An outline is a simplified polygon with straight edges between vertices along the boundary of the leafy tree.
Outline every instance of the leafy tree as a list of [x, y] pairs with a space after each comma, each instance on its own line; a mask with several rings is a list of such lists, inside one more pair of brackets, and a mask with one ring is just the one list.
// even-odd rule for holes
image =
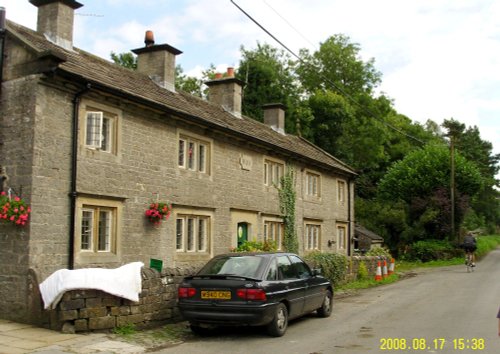
[[302, 121], [297, 121], [302, 117], [298, 113], [304, 110], [304, 106], [301, 104], [299, 87], [293, 71], [293, 63], [288, 55], [283, 50], [279, 50], [267, 44], [262, 44], [258, 43], [256, 49], [252, 50], [246, 50], [242, 45], [241, 50], [242, 58], [240, 61], [236, 77], [245, 82], [242, 105], [242, 113], [259, 121], [263, 121], [263, 105], [271, 103], [283, 103], [287, 108], [287, 113], [285, 117], [285, 128], [287, 132], [296, 133], [301, 127], [307, 130], [307, 126], [309, 121], [306, 115]]
[[319, 50], [312, 54], [308, 50], [304, 49], [300, 51], [300, 56], [303, 60], [298, 64], [297, 71], [301, 82], [307, 92], [314, 92], [319, 89], [322, 90], [332, 90], [338, 93], [346, 94], [354, 96], [363, 93], [371, 94], [373, 89], [378, 86], [381, 80], [381, 74], [374, 67], [374, 62], [373, 58], [365, 62], [359, 56], [360, 48], [358, 44], [351, 43], [349, 37], [341, 34], [337, 34], [330, 37], [324, 42], [320, 44]]
[[135, 70], [137, 69], [137, 57], [131, 52], [117, 54], [111, 51], [110, 56], [114, 63], [130, 69]]
[[[431, 238], [443, 239], [449, 236], [450, 224], [449, 210], [451, 210], [450, 201], [450, 153], [446, 145], [429, 145], [424, 148], [410, 153], [402, 160], [394, 164], [380, 182], [378, 191], [381, 199], [387, 202], [403, 201], [408, 207], [407, 216], [408, 222], [413, 229], [408, 236], [409, 240]], [[474, 196], [481, 190], [482, 182], [480, 172], [474, 164], [468, 161], [458, 153], [456, 159], [455, 177], [457, 194], [455, 209], [459, 212], [455, 213], [456, 225], [460, 224], [468, 207], [470, 198]]]

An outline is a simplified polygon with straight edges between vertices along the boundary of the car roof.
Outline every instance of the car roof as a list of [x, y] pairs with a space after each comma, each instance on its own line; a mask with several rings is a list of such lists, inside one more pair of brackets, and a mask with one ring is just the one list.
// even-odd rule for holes
[[221, 254], [214, 256], [214, 258], [226, 257], [251, 256], [270, 257], [274, 255], [293, 255], [297, 256], [296, 254], [287, 252], [233, 252], [229, 253]]

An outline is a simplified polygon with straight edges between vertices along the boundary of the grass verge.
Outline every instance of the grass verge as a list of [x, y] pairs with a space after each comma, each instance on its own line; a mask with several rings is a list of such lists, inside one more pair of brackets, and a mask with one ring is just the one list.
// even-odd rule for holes
[[[408, 273], [420, 268], [432, 268], [456, 265], [461, 265], [464, 261], [464, 257], [458, 257], [447, 260], [441, 260], [425, 262], [413, 261], [396, 261], [395, 266], [395, 274], [392, 275], [380, 281], [375, 281], [374, 279], [362, 280], [357, 280], [336, 286], [336, 290], [343, 291], [364, 289], [392, 283], [397, 281]], [[491, 251], [500, 246], [500, 235], [492, 235], [488, 236], [483, 236], [478, 238], [478, 248], [476, 252], [476, 255], [479, 259]]]

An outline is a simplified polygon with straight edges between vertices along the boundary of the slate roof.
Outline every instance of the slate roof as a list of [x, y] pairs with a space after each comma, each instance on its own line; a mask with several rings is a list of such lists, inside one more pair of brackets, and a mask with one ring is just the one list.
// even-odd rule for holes
[[36, 52], [38, 56], [51, 55], [62, 59], [56, 72], [78, 78], [83, 82], [88, 82], [100, 88], [107, 88], [130, 99], [138, 99], [155, 107], [177, 115], [185, 119], [194, 121], [239, 137], [301, 160], [307, 160], [324, 168], [353, 176], [357, 173], [347, 165], [305, 139], [294, 135], [283, 135], [276, 132], [266, 125], [248, 117], [237, 118], [218, 105], [183, 92], [172, 92], [158, 86], [148, 76], [120, 66], [77, 48], [72, 51], [65, 50], [49, 41], [42, 35], [28, 28], [7, 20], [7, 31], [24, 43]]
[[355, 227], [355, 236], [358, 237], [358, 235], [362, 235], [367, 237], [374, 241], [384, 241], [383, 237], [380, 236], [362, 226], [358, 224], [356, 224]]

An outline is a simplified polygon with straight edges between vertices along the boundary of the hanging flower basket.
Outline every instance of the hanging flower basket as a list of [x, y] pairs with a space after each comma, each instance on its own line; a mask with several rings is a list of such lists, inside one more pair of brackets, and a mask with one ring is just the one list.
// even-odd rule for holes
[[17, 197], [12, 197], [3, 191], [0, 194], [0, 221], [10, 222], [16, 224], [14, 225], [23, 226], [27, 223], [29, 215], [31, 211], [30, 207], [21, 198]]
[[145, 216], [147, 217], [149, 221], [155, 225], [159, 225], [163, 219], [167, 220], [169, 217], [171, 213], [172, 207], [168, 203], [160, 202], [154, 202], [156, 203], [151, 203], [149, 207], [150, 208], [145, 211]]

